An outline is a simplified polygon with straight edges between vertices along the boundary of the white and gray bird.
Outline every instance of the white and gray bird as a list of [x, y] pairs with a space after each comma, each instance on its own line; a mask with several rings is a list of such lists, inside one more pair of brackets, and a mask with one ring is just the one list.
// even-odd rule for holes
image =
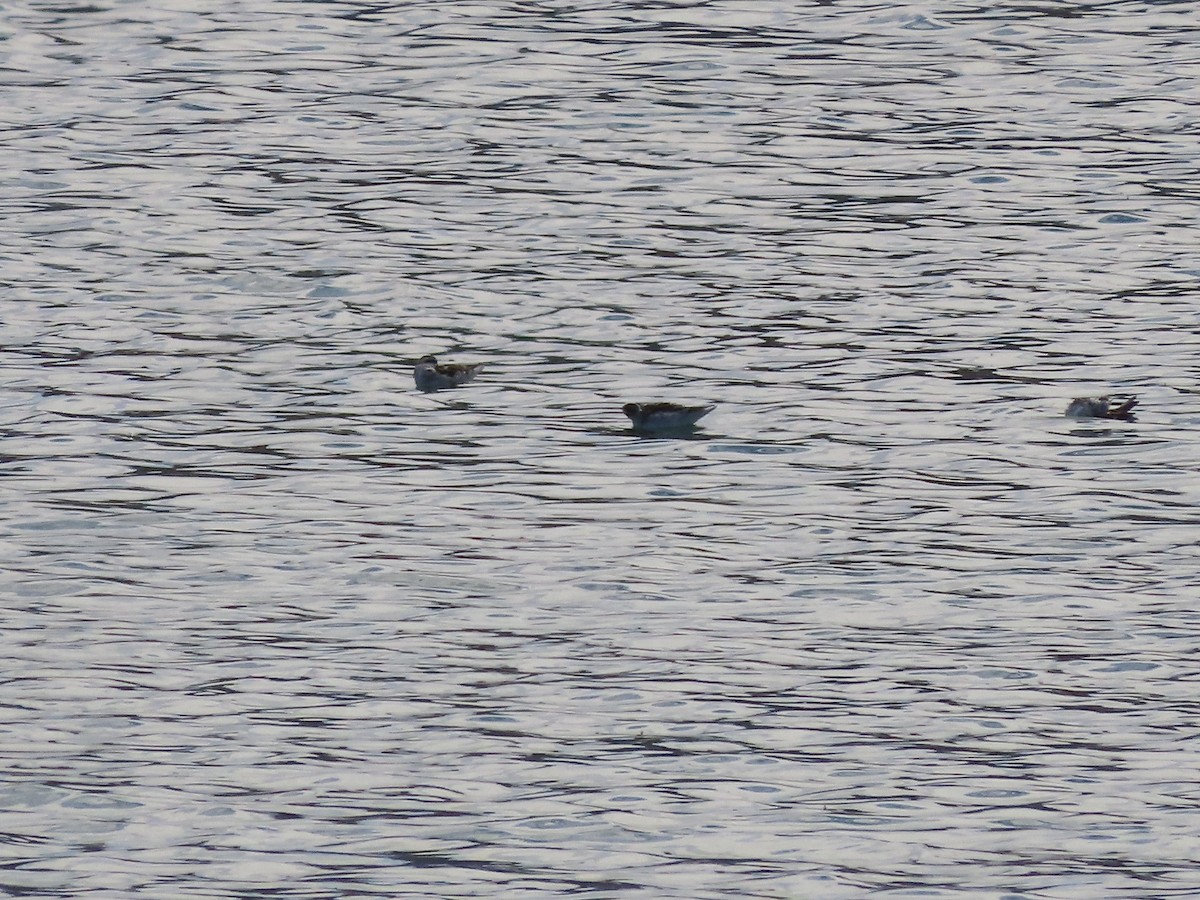
[[458, 387], [473, 380], [483, 368], [482, 364], [439, 364], [435, 356], [427, 355], [419, 360], [413, 371], [415, 385], [419, 391], [429, 392]]
[[1090, 418], [1113, 419], [1127, 421], [1133, 421], [1134, 417], [1133, 410], [1139, 404], [1136, 397], [1121, 398], [1115, 401], [1107, 396], [1093, 398], [1076, 398], [1071, 401], [1066, 410], [1065, 415], [1071, 418], [1081, 419]]
[[623, 413], [630, 418], [635, 430], [645, 432], [683, 431], [693, 429], [699, 420], [715, 408], [710, 406], [686, 406], [668, 402], [640, 403], [627, 403], [622, 408]]

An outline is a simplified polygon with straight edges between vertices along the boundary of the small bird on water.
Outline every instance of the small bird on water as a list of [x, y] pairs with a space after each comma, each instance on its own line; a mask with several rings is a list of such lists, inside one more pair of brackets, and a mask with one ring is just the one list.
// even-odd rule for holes
[[482, 364], [467, 365], [463, 364], [438, 364], [436, 356], [428, 355], [420, 359], [416, 365], [413, 372], [415, 384], [418, 390], [428, 392], [457, 387], [472, 381], [483, 368]]
[[1125, 421], [1134, 421], [1133, 409], [1139, 404], [1136, 397], [1123, 398], [1115, 402], [1109, 397], [1103, 396], [1095, 398], [1075, 398], [1068, 405], [1065, 416], [1078, 419], [1091, 418], [1113, 419]]
[[635, 430], [649, 432], [680, 431], [692, 429], [701, 418], [711, 412], [714, 407], [708, 406], [685, 406], [668, 402], [646, 403], [648, 404], [628, 403], [622, 407], [623, 413], [630, 418]]

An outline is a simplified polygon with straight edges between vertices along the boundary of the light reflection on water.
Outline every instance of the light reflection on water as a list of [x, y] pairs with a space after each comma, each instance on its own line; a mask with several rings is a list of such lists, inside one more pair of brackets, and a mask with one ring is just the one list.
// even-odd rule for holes
[[[1195, 566], [1193, 201], [1196, 68], [1191, 7], [1172, 3], [933, 15], [910, 7], [660, 6], [625, 8], [309, 4], [190, 13], [129, 6], [19, 9], [8, 18], [10, 179], [3, 190], [5, 280], [2, 536], [10, 674], [3, 687], [7, 890], [41, 896], [440, 896], [597, 894], [694, 897], [907, 895], [1186, 896], [1195, 893]], [[655, 399], [718, 404], [694, 436], [646, 439], [629, 432], [620, 404]], [[410, 364], [427, 352], [488, 365], [480, 381], [454, 393], [414, 393]], [[1107, 391], [1143, 397], [1138, 423], [1078, 423], [1059, 416], [1070, 396]]]

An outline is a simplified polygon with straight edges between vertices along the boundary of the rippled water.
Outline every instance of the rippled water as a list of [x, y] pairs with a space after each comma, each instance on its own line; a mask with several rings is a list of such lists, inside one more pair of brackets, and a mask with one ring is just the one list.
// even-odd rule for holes
[[[213, 3], [208, 10], [107, 0], [86, 6], [21, 2], [0, 20], [6, 88], [0, 239], [4, 304], [0, 525], [8, 673], [0, 685], [1, 891], [35, 897], [643, 896], [648, 897], [1192, 897], [1200, 888], [1196, 440], [1199, 29], [1193, 3], [1042, 3], [942, 10], [916, 3]], [[619, 405], [650, 398], [718, 404], [691, 440], [631, 435]], [[424, 353], [488, 364], [480, 381], [454, 393], [416, 394], [410, 367]], [[1076, 423], [1060, 416], [1072, 395], [1138, 393], [1137, 423]]]

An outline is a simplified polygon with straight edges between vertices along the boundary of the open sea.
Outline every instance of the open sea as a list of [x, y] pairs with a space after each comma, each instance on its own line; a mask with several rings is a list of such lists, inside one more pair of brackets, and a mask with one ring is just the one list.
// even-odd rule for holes
[[[0, 11], [0, 312], [0, 895], [51, 900], [462, 898], [1151, 900], [1200, 897], [1200, 19], [1194, 2], [1040, 1], [986, 4], [708, 0], [460, 2], [21, 0]], [[634, 434], [620, 406], [661, 400], [716, 406], [693, 434]], [[486, 366], [477, 381], [453, 391], [417, 393], [411, 367], [423, 355]], [[1139, 397], [1136, 422], [1064, 418], [1073, 396]]]

